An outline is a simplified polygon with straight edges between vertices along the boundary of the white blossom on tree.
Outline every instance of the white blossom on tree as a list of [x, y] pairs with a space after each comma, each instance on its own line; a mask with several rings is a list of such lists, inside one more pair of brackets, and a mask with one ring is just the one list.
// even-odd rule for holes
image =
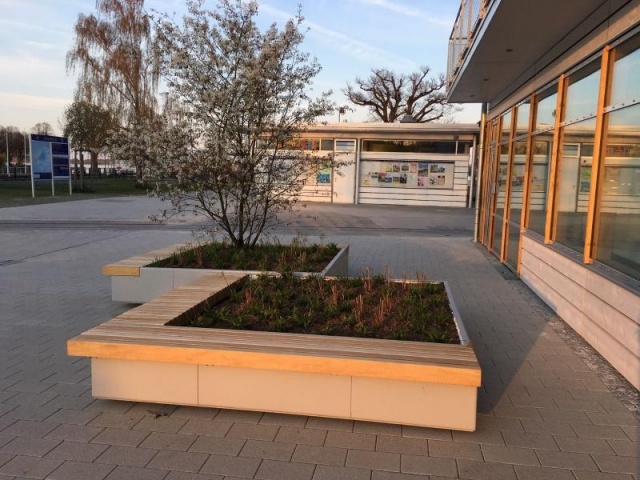
[[155, 20], [162, 77], [168, 88], [172, 109], [161, 118], [150, 121], [138, 131], [132, 130], [113, 140], [113, 148], [118, 155], [134, 155], [145, 160], [153, 177], [164, 180], [156, 183], [155, 194], [171, 202], [171, 207], [163, 213], [165, 217], [185, 212], [208, 216], [207, 232], [213, 236], [221, 232], [237, 247], [254, 246], [267, 227], [277, 222], [277, 213], [295, 208], [305, 177], [330, 163], [336, 167], [340, 164], [333, 158], [311, 159], [301, 151], [287, 148], [315, 119], [330, 112], [332, 108], [328, 91], [313, 99], [309, 93], [313, 80], [320, 70], [319, 64], [300, 49], [304, 37], [300, 12], [280, 29], [274, 24], [263, 32], [256, 25], [257, 1], [221, 0], [215, 10], [205, 10], [201, 1], [187, 1], [188, 13], [180, 24], [166, 15], [158, 15]]

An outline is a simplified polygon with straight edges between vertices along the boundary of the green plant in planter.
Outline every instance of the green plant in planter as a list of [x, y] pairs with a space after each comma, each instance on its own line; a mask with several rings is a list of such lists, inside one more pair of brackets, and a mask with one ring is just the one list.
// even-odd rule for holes
[[207, 243], [181, 249], [166, 259], [158, 260], [150, 265], [151, 267], [180, 268], [200, 268], [288, 272], [298, 271], [317, 272], [322, 271], [340, 250], [335, 243], [307, 243], [304, 238], [296, 237], [290, 244], [285, 245], [275, 242], [263, 242], [253, 247], [239, 248], [228, 242]]
[[198, 312], [180, 317], [171, 325], [217, 328], [223, 328], [331, 335], [423, 341], [443, 343], [460, 343], [444, 286], [440, 283], [410, 282], [392, 282], [382, 277], [325, 279], [320, 277], [300, 278], [289, 273], [278, 276], [261, 275], [254, 279], [241, 282], [235, 290], [231, 290], [227, 298]]

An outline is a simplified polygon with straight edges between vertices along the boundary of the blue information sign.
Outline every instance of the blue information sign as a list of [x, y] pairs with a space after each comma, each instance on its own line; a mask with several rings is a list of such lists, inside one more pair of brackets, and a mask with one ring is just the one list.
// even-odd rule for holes
[[37, 135], [33, 134], [30, 136], [31, 144], [31, 152], [32, 174], [34, 179], [66, 179], [70, 177], [69, 151], [68, 140], [66, 137], [59, 137], [44, 135]]
[[32, 196], [35, 196], [34, 180], [50, 180], [52, 184], [52, 194], [55, 195], [54, 180], [65, 179], [69, 180], [69, 190], [71, 194], [71, 177], [69, 147], [68, 139], [65, 137], [31, 134], [30, 139], [31, 165], [32, 191]]

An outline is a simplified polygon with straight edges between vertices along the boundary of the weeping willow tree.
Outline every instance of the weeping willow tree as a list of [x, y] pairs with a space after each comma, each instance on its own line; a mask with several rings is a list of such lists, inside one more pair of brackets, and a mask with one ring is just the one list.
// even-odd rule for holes
[[[158, 63], [154, 57], [153, 38], [150, 20], [144, 9], [144, 0], [96, 0], [96, 13], [88, 15], [80, 14], [75, 26], [75, 40], [66, 57], [66, 66], [69, 73], [79, 73], [75, 100], [84, 101], [108, 109], [124, 130], [135, 128], [153, 116], [157, 107], [156, 97], [159, 74]], [[139, 179], [142, 178], [144, 165], [136, 158], [126, 159], [135, 164]]]

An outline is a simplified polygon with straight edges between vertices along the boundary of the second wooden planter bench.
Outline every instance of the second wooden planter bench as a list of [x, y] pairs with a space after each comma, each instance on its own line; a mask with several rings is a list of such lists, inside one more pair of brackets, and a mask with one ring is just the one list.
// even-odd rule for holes
[[[169, 257], [188, 244], [178, 244], [134, 256], [103, 267], [102, 273], [111, 277], [113, 301], [141, 304], [147, 302], [175, 289], [188, 284], [204, 276], [217, 273], [233, 277], [239, 274], [258, 274], [264, 272], [254, 271], [249, 271], [185, 268], [161, 268], [148, 266], [157, 261]], [[349, 245], [340, 245], [338, 253], [325, 269], [315, 273], [324, 276], [348, 276]], [[303, 274], [310, 274], [313, 272], [299, 272]]]

